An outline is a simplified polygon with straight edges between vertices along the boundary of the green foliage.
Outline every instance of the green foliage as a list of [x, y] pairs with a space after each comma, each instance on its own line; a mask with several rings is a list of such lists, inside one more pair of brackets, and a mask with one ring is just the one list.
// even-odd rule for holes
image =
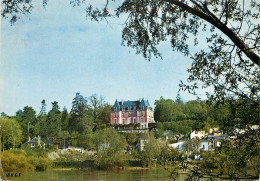
[[154, 117], [156, 121], [164, 122], [168, 122], [173, 120], [173, 117], [176, 109], [176, 105], [173, 100], [169, 99], [167, 99], [167, 100], [162, 97], [160, 97], [160, 101], [155, 101], [156, 108], [155, 106], [155, 112]]
[[62, 112], [61, 121], [61, 129], [64, 131], [68, 130], [69, 116], [68, 112], [67, 111], [66, 107], [64, 107]]
[[71, 130], [69, 131], [83, 131], [81, 127], [80, 128], [80, 123], [81, 125], [83, 124], [83, 120], [85, 117], [87, 109], [87, 100], [83, 96], [78, 93], [76, 93], [76, 97], [73, 99], [71, 113], [70, 111], [71, 116], [69, 120], [69, 125], [68, 125]]
[[17, 121], [13, 118], [6, 118], [0, 117], [0, 127], [1, 125], [0, 132], [0, 139], [2, 139], [0, 147], [0, 150], [4, 150], [5, 148], [9, 149], [10, 148], [14, 148], [20, 145], [22, 140], [22, 131], [21, 127]]
[[185, 134], [189, 133], [191, 129], [199, 130], [203, 129], [204, 130], [210, 129], [209, 128], [216, 125], [216, 122], [213, 117], [211, 113], [213, 108], [204, 101], [197, 100], [186, 102], [188, 103], [183, 103], [179, 97], [176, 99], [177, 103], [170, 99], [165, 100], [162, 96], [159, 101], [158, 99], [155, 104], [156, 105], [155, 110], [155, 120], [159, 121], [164, 123], [162, 124], [157, 124], [158, 130], [172, 130], [176, 134]]
[[132, 145], [136, 142], [137, 138], [136, 134], [131, 132], [128, 132], [124, 134], [126, 141], [129, 145]]
[[16, 117], [22, 128], [23, 132], [23, 134], [28, 134], [26, 135], [31, 137], [33, 136], [35, 132], [35, 128], [34, 128], [37, 122], [36, 116], [36, 112], [32, 107], [26, 106], [22, 109], [24, 110], [18, 110], [16, 113]]
[[52, 108], [48, 113], [46, 121], [46, 126], [47, 128], [45, 134], [48, 137], [57, 137], [59, 132], [61, 131], [61, 113], [59, 109], [60, 109], [57, 101], [53, 101], [55, 102], [52, 102]]
[[51, 166], [51, 164], [48, 158], [44, 157], [29, 157], [28, 160], [28, 162], [32, 164], [34, 166], [35, 170], [40, 171], [44, 171], [50, 168]]
[[2, 153], [1, 154], [1, 158], [2, 164], [4, 171], [32, 171], [30, 170], [44, 171], [50, 168], [51, 164], [49, 160], [45, 157], [43, 156], [39, 156], [35, 150], [34, 153], [27, 153], [26, 151], [20, 150], [11, 150], [9, 151], [5, 151]]
[[123, 159], [123, 154], [113, 154], [108, 151], [106, 151], [104, 152], [98, 153], [98, 154], [95, 160], [94, 164], [96, 168], [103, 169], [110, 169], [120, 167], [125, 167], [127, 163], [126, 164], [126, 160]]
[[182, 120], [184, 121], [172, 122], [167, 122], [161, 123], [157, 123], [157, 127], [158, 131], [162, 132], [160, 134], [162, 137], [163, 135], [163, 131], [166, 130], [170, 130], [175, 134], [188, 134], [193, 127], [194, 123], [194, 121], [192, 120]]
[[173, 166], [175, 165], [177, 161], [179, 161], [181, 160], [179, 159], [183, 157], [183, 153], [182, 153], [175, 149], [166, 145], [167, 144], [165, 144], [161, 146], [161, 152], [158, 157], [158, 163], [161, 165], [165, 167], [168, 166]]
[[222, 147], [214, 152], [206, 152], [202, 153], [203, 158], [204, 160], [202, 164], [202, 171], [204, 168], [205, 172], [210, 172], [213, 176], [215, 173], [211, 171], [213, 167], [219, 176], [227, 176], [233, 179], [246, 177], [250, 177], [252, 176], [257, 177], [259, 172], [259, 158], [260, 160], [259, 146], [256, 141], [250, 140], [252, 141], [246, 140], [241, 139], [239, 140], [227, 141], [222, 143]]
[[75, 98], [73, 99], [71, 112], [70, 113], [71, 115], [69, 119], [69, 123], [68, 128], [70, 128], [70, 132], [75, 131], [82, 133], [88, 126], [99, 125], [97, 126], [104, 125], [103, 127], [107, 127], [106, 126], [110, 121], [110, 115], [111, 105], [105, 102], [104, 98], [101, 96], [99, 97], [95, 94], [87, 98], [84, 98], [81, 94], [77, 93]]
[[21, 152], [17, 153], [16, 151], [15, 153], [11, 151], [3, 151], [5, 152], [1, 153], [1, 158], [2, 166], [5, 172], [6, 171], [27, 171], [34, 170], [34, 166], [29, 162], [27, 157], [26, 157], [25, 153]]
[[150, 135], [149, 139], [145, 142], [143, 151], [140, 152], [139, 158], [141, 159], [142, 165], [144, 167], [151, 167], [152, 165], [153, 159], [158, 157], [161, 151], [160, 146], [160, 145], [159, 141], [155, 138], [153, 134], [150, 134]]
[[94, 163], [97, 168], [103, 169], [107, 169], [117, 167], [121, 167], [126, 165], [126, 161], [122, 158], [124, 158], [124, 150], [127, 145], [125, 140], [123, 136], [120, 135], [115, 131], [110, 128], [105, 128], [105, 129], [97, 131], [94, 136], [94, 142], [96, 147], [98, 151], [98, 153]]

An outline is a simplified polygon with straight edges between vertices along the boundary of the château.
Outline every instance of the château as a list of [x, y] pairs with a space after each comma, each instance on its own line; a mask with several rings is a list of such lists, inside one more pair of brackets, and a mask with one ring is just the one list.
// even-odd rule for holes
[[124, 125], [132, 123], [137, 124], [135, 123], [140, 123], [140, 129], [144, 129], [148, 128], [148, 124], [150, 123], [154, 123], [154, 112], [148, 101], [149, 100], [140, 99], [136, 101], [127, 101], [121, 100], [123, 101], [118, 101], [116, 100], [114, 105], [112, 108], [110, 115], [110, 123], [113, 124], [120, 124]]

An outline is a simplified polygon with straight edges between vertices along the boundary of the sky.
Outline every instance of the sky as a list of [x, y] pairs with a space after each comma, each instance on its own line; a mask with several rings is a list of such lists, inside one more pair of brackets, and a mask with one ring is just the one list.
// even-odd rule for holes
[[[10, 115], [15, 115], [15, 112], [27, 105], [32, 107], [39, 113], [42, 100], [45, 99], [47, 104], [47, 110], [51, 109], [51, 102], [58, 101], [60, 108], [66, 107], [70, 111], [73, 98], [74, 98], [77, 91], [86, 98], [94, 94], [105, 96], [106, 101], [111, 104], [114, 104], [115, 100], [137, 100], [140, 98], [148, 99], [152, 107], [154, 107], [154, 101], [161, 97], [175, 99], [178, 93], [180, 80], [186, 80], [189, 74], [185, 71], [189, 68], [191, 61], [182, 54], [172, 51], [169, 42], [162, 43], [159, 48], [163, 56], [163, 60], [154, 58], [150, 61], [145, 60], [141, 55], [136, 55], [135, 50], [128, 47], [121, 46], [121, 40], [124, 18], [118, 19], [109, 19], [109, 23], [105, 22], [92, 22], [86, 19], [84, 11], [79, 7], [73, 7], [66, 1], [56, 0], [54, 1], [49, 1], [45, 10], [40, 4], [33, 9], [32, 14], [21, 18], [13, 26], [5, 19], [1, 19], [0, 76], [0, 112], [4, 112]], [[197, 98], [187, 92], [180, 92], [181, 97], [186, 101]]]

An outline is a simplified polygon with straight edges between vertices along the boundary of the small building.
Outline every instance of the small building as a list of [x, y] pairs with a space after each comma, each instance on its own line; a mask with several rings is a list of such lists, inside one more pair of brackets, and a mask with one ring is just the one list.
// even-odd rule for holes
[[116, 100], [110, 114], [110, 122], [112, 125], [119, 124], [123, 125], [132, 124], [140, 124], [140, 129], [148, 129], [148, 124], [150, 123], [154, 123], [154, 112], [152, 108], [147, 100], [141, 99], [143, 100], [133, 101], [118, 101]]
[[204, 131], [192, 131], [190, 134], [190, 139], [197, 138], [202, 139], [204, 136], [205, 138], [206, 132]]
[[39, 136], [37, 137], [36, 137], [32, 139], [30, 139], [30, 136], [28, 140], [28, 141], [22, 144], [21, 146], [23, 147], [30, 146], [31, 148], [40, 147], [44, 149], [45, 149], [45, 145], [46, 145], [44, 141], [40, 139], [42, 138]]

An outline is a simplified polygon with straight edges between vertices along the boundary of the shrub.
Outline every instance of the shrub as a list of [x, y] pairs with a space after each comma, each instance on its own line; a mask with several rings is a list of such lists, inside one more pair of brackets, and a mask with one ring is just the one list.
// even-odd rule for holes
[[30, 163], [34, 166], [35, 170], [40, 171], [44, 171], [51, 167], [51, 163], [50, 163], [49, 159], [42, 157], [29, 157], [29, 159], [28, 159]]
[[23, 152], [17, 152], [16, 150], [15, 154], [13, 151], [6, 151], [1, 154], [1, 156], [2, 166], [4, 171], [27, 171], [34, 170], [34, 166], [30, 163], [29, 163], [27, 158]]
[[126, 166], [126, 161], [122, 159], [123, 155], [124, 154], [114, 154], [112, 155], [107, 152], [102, 152], [97, 155], [97, 157], [94, 162], [94, 166], [97, 168], [102, 169], [109, 169], [113, 168], [122, 167]]
[[46, 170], [51, 167], [49, 166], [51, 165], [48, 159], [45, 157], [38, 156], [37, 153], [36, 153], [32, 151], [28, 153], [24, 151], [20, 150], [10, 150], [8, 151], [4, 151], [1, 155], [2, 164], [4, 171], [29, 171], [33, 170], [42, 171]]

